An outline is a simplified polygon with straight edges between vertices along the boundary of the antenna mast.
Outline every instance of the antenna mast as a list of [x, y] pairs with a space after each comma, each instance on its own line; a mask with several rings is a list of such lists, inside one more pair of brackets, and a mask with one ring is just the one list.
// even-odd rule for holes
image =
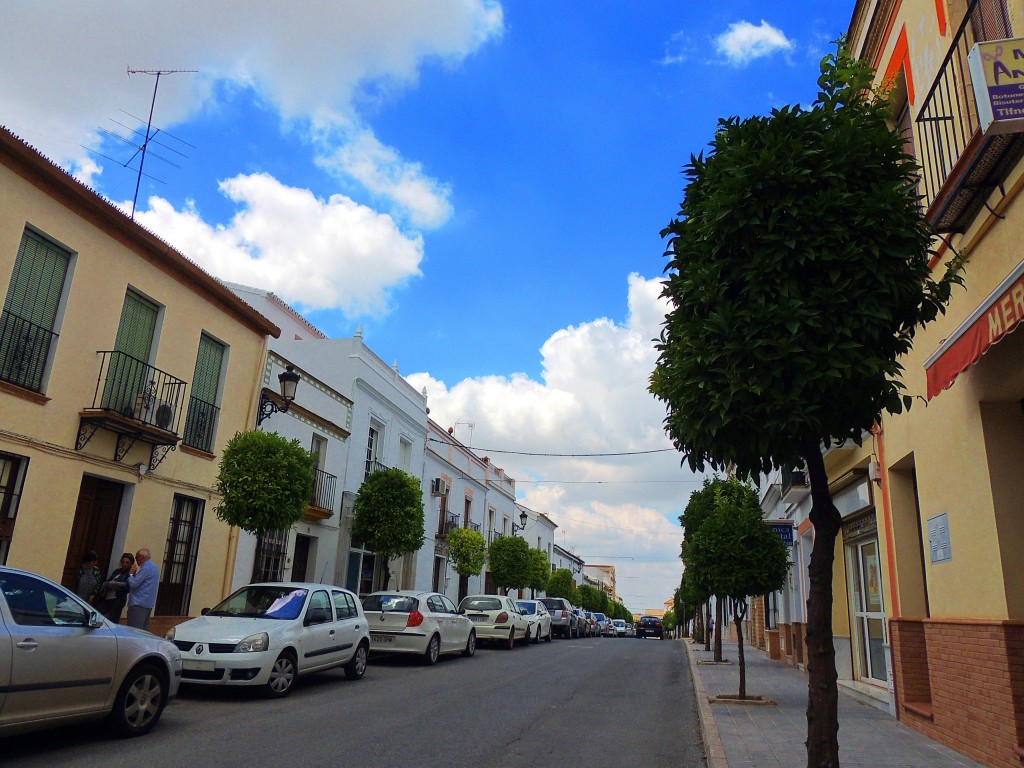
[[142, 74], [155, 76], [154, 88], [144, 141], [140, 148], [140, 163], [132, 208], [131, 217], [133, 220], [140, 186], [147, 149], [149, 142], [156, 134], [151, 135], [153, 115], [158, 88], [161, 75], [184, 73], [196, 73], [198, 70], [152, 70], [134, 69], [127, 67], [127, 73], [130, 77], [133, 74]]

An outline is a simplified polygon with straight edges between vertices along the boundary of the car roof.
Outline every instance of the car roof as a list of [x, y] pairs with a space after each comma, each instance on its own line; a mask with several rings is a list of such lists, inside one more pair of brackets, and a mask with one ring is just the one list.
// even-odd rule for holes
[[337, 585], [320, 583], [302, 582], [288, 582], [283, 581], [279, 582], [259, 582], [246, 585], [244, 587], [255, 587], [259, 586], [280, 587], [311, 590], [318, 589], [337, 589], [351, 592], [352, 591]]
[[414, 597], [418, 597], [434, 595], [443, 595], [440, 593], [431, 591], [409, 590], [378, 590], [367, 595], [367, 597], [379, 595], [393, 595]]

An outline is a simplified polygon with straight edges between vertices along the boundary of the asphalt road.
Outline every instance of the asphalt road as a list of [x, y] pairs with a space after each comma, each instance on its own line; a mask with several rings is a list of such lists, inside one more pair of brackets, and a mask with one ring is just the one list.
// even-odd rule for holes
[[283, 700], [264, 700], [240, 689], [188, 688], [167, 708], [160, 723], [149, 735], [128, 741], [108, 737], [100, 725], [74, 727], [0, 740], [0, 767], [92, 768], [170, 768], [311, 766], [386, 768], [401, 766], [577, 768], [643, 767], [704, 768], [689, 668], [680, 642], [608, 638], [562, 640], [505, 651], [483, 645], [474, 657], [444, 656], [435, 667], [424, 667], [410, 659], [373, 658], [363, 681], [348, 682], [340, 670], [306, 678]]

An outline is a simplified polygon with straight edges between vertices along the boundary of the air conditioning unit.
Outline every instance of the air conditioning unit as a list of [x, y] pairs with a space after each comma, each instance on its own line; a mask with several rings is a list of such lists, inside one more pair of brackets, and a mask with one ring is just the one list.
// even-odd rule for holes
[[448, 483], [442, 478], [435, 478], [431, 480], [431, 491], [430, 489], [431, 496], [445, 496], [448, 492]]
[[175, 418], [175, 404], [152, 396], [140, 394], [136, 398], [135, 406], [133, 412], [135, 419], [168, 431], [172, 429]]

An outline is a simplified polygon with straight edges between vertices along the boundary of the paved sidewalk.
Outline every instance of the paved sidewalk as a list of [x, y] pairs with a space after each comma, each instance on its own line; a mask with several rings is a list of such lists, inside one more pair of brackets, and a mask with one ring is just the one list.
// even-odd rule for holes
[[[807, 678], [803, 672], [778, 661], [772, 661], [760, 650], [745, 647], [747, 694], [765, 696], [777, 703], [773, 705], [709, 704], [708, 696], [737, 694], [739, 676], [735, 643], [723, 639], [723, 657], [733, 663], [728, 665], [697, 664], [713, 659], [713, 654], [685, 639], [693, 676], [709, 768], [798, 768], [805, 765]], [[906, 727], [886, 712], [857, 701], [840, 688], [839, 707], [840, 762], [843, 768], [982, 768], [979, 764]]]

